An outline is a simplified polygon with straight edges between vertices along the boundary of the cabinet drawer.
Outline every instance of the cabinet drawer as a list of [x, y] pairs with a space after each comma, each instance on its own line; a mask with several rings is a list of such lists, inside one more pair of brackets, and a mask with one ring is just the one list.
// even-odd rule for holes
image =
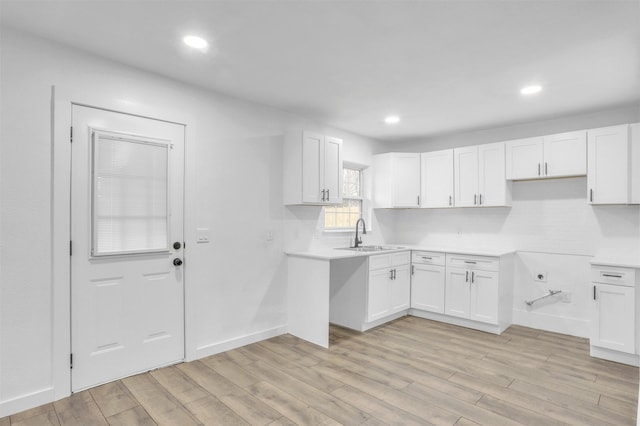
[[395, 266], [406, 265], [410, 264], [410, 251], [404, 251], [402, 252], [390, 253], [386, 254], [374, 255], [369, 256], [369, 270], [374, 270], [383, 268], [387, 268]]
[[419, 251], [412, 251], [412, 264], [426, 264], [439, 265], [444, 266], [446, 257], [444, 253], [437, 252]]
[[409, 265], [411, 261], [411, 252], [409, 251], [403, 251], [405, 252], [392, 253], [391, 256], [391, 262], [392, 266], [394, 266]]
[[479, 256], [463, 255], [446, 253], [446, 266], [451, 267], [495, 271], [499, 271], [499, 258], [493, 257]]
[[636, 276], [636, 270], [629, 268], [610, 267], [604, 266], [596, 266], [591, 268], [591, 281], [597, 283], [601, 283], [617, 285], [631, 287], [635, 286]]

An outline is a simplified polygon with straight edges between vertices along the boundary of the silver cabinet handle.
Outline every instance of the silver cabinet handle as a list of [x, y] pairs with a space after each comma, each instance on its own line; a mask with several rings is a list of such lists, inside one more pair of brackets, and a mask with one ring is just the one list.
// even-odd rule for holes
[[450, 194], [449, 199], [449, 206], [452, 206], [452, 197]]
[[417, 204], [419, 207], [420, 203], [420, 195], [418, 195], [417, 198]]
[[540, 176], [541, 172], [541, 166], [539, 162], [538, 164], [538, 176]]
[[596, 300], [596, 287], [594, 284], [593, 289], [593, 299]]
[[432, 257], [424, 256], [423, 256], [420, 258], [428, 260], [432, 260]]
[[618, 278], [622, 278], [622, 275], [612, 274], [607, 274], [603, 273], [602, 276], [607, 277]]
[[412, 265], [411, 268], [411, 275], [414, 275], [415, 273], [415, 265]]
[[393, 269], [391, 269], [390, 272], [390, 280], [393, 280]]
[[330, 199], [330, 191], [328, 188], [326, 191], [326, 201], [329, 201]]
[[549, 175], [548, 174], [547, 162], [545, 162], [545, 176]]
[[324, 189], [321, 191], [322, 195], [322, 201], [325, 201], [325, 191]]
[[590, 191], [590, 202], [593, 202], [593, 190], [592, 188], [588, 191]]
[[478, 263], [476, 261], [472, 261], [464, 260], [464, 263], [470, 264], [474, 264]]
[[468, 282], [469, 280], [469, 271], [466, 271], [466, 275], [465, 282]]
[[482, 194], [479, 194], [479, 204], [482, 205]]
[[477, 194], [474, 194], [474, 205], [478, 204], [476, 202], [477, 196]]
[[396, 270], [394, 267], [393, 272], [393, 280], [397, 279], [396, 278]]
[[475, 281], [474, 282], [475, 278], [475, 272], [472, 271], [471, 278], [471, 283], [474, 283]]

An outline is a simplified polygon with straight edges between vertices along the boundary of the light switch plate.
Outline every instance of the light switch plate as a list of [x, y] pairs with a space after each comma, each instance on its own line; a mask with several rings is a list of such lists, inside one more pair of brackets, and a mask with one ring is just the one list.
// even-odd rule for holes
[[209, 228], [197, 228], [196, 239], [196, 243], [200, 244], [205, 243], [209, 243], [211, 239], [210, 232]]

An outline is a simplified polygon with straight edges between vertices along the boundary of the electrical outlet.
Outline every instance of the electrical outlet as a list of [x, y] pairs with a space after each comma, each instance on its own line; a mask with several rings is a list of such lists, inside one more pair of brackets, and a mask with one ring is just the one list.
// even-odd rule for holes
[[564, 303], [571, 303], [572, 297], [572, 293], [570, 292], [562, 292], [561, 295], [561, 301]]
[[547, 282], [547, 272], [536, 272], [534, 275], [534, 280], [538, 282]]

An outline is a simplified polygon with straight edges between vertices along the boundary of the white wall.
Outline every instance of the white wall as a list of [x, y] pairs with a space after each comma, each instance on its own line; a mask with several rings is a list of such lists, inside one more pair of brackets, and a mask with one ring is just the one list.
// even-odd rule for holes
[[[282, 141], [285, 128], [302, 129], [322, 127], [292, 114], [212, 93], [168, 79], [124, 66], [3, 27], [1, 35], [0, 72], [1, 108], [0, 225], [0, 416], [48, 401], [60, 391], [53, 389], [53, 324], [53, 292], [58, 284], [52, 282], [51, 176], [52, 172], [51, 113], [51, 85], [65, 88], [86, 98], [106, 99], [119, 110], [153, 117], [186, 121], [185, 242], [187, 329], [187, 354], [192, 359], [286, 331], [286, 273], [284, 251], [285, 209], [282, 202]], [[374, 142], [332, 129], [324, 130], [345, 139], [346, 158], [361, 163], [367, 163]], [[210, 228], [212, 237], [211, 244], [196, 244], [196, 228]], [[268, 241], [267, 233], [273, 233], [274, 241]]]
[[[586, 337], [589, 332], [590, 299], [589, 262], [594, 255], [616, 253], [627, 255], [640, 252], [640, 206], [588, 206], [586, 198], [586, 177], [576, 178], [512, 182], [512, 208], [449, 209], [433, 210], [400, 210], [392, 217], [395, 243], [401, 243], [472, 247], [509, 247], [517, 250], [514, 281], [514, 321], [522, 325]], [[538, 135], [640, 121], [640, 109], [637, 105], [599, 112], [510, 127], [437, 137], [433, 139], [386, 145], [387, 150], [421, 152], [500, 141]], [[559, 302], [559, 297], [528, 308], [523, 301], [545, 294], [549, 288], [571, 292], [571, 303]], [[535, 272], [545, 272], [549, 275], [546, 283], [534, 282], [533, 277]]]

